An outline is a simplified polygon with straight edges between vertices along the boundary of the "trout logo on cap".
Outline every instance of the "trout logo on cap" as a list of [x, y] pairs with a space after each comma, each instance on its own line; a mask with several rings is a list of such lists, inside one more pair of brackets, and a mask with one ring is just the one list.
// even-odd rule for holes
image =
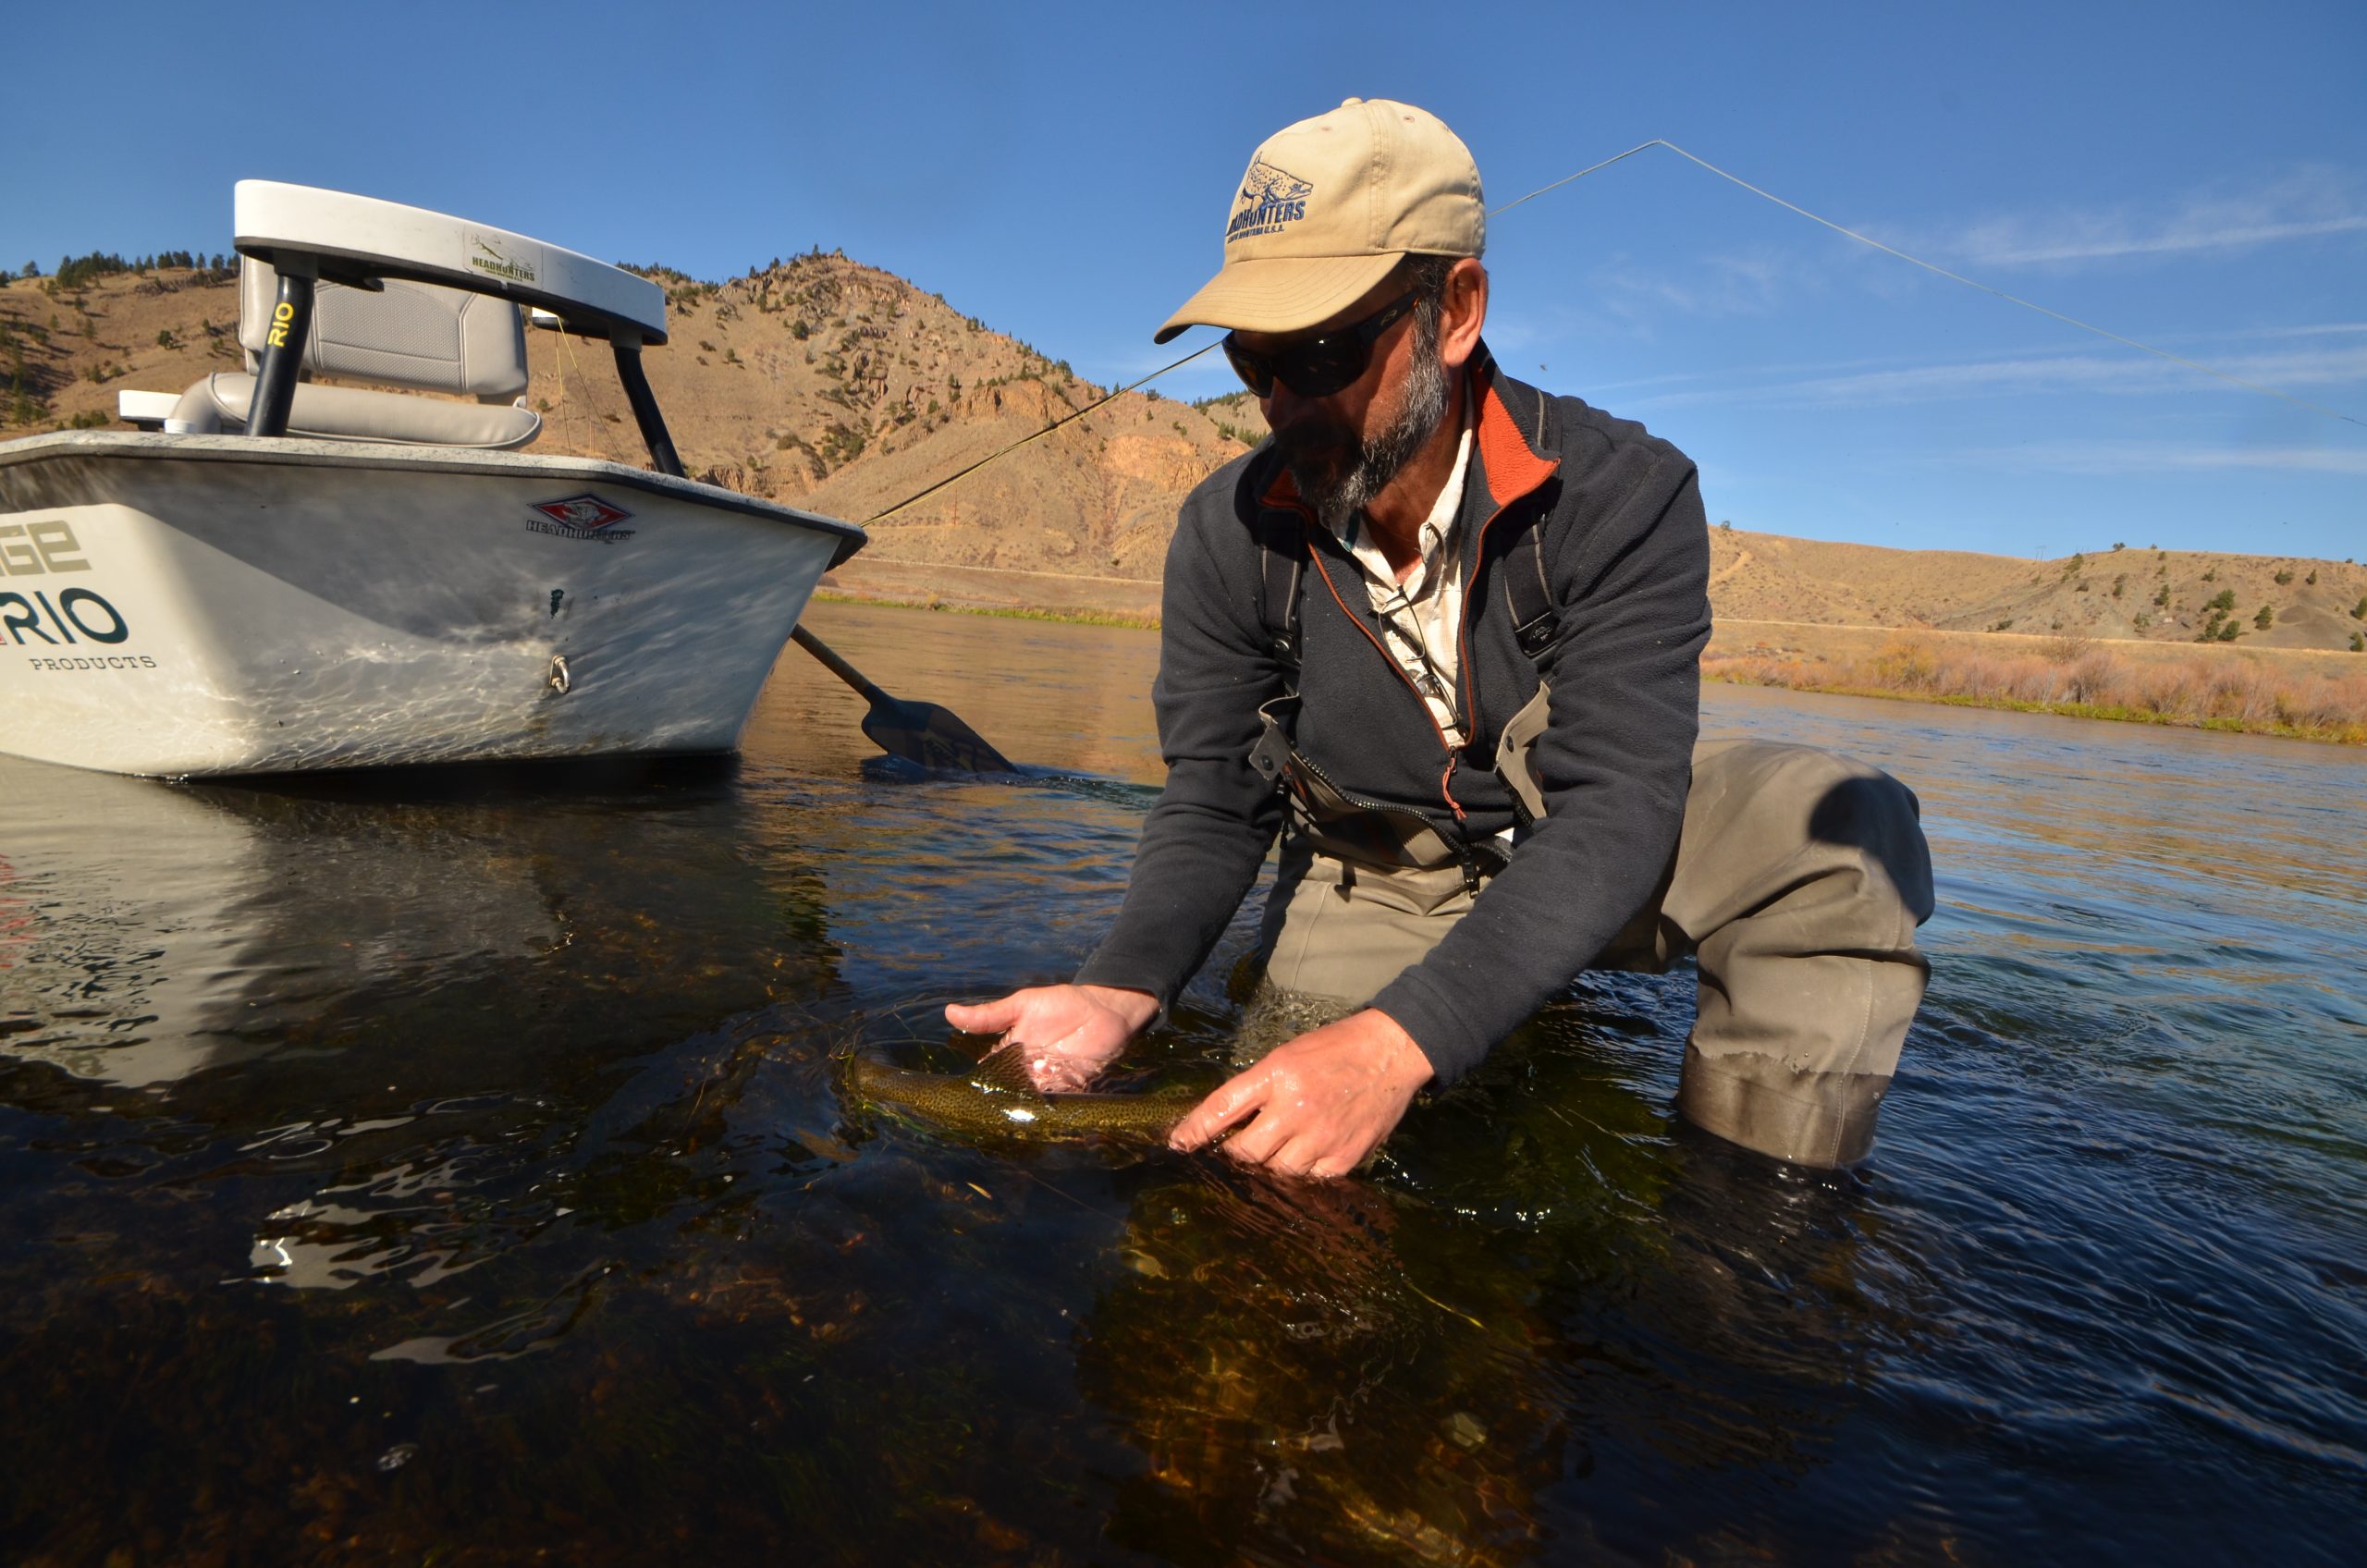
[[1240, 204], [1227, 227], [1227, 243], [1243, 238], [1276, 232], [1285, 224], [1306, 217], [1306, 198], [1314, 191], [1313, 184], [1261, 159], [1253, 163], [1244, 178]]

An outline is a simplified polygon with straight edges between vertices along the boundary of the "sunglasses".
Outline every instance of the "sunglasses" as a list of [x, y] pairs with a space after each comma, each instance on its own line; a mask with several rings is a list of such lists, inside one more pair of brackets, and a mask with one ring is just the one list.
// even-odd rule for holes
[[1361, 378], [1369, 364], [1373, 345], [1384, 331], [1415, 306], [1418, 291], [1410, 291], [1362, 321], [1318, 336], [1295, 340], [1277, 349], [1261, 353], [1244, 347], [1233, 332], [1221, 339], [1227, 358], [1246, 386], [1260, 399], [1270, 396], [1278, 379], [1301, 398], [1322, 398], [1337, 392]]

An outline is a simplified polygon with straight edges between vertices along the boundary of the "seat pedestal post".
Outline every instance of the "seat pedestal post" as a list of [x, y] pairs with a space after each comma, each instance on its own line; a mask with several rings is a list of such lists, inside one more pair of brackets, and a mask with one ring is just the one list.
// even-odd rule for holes
[[278, 291], [245, 428], [250, 436], [280, 437], [286, 435], [313, 315], [316, 284], [313, 276], [299, 276], [287, 262], [278, 263]]
[[620, 337], [612, 340], [612, 348], [619, 374], [656, 472], [678, 477], [685, 476], [682, 465], [664, 422], [642, 364], [639, 340], [628, 341]]

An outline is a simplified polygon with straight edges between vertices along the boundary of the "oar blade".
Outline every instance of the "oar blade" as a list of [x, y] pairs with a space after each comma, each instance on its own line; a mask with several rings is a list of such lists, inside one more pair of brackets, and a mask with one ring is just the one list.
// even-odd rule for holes
[[889, 698], [874, 702], [860, 725], [865, 734], [889, 754], [933, 770], [986, 773], [1016, 773], [1016, 767], [960, 718], [943, 707], [930, 704]]

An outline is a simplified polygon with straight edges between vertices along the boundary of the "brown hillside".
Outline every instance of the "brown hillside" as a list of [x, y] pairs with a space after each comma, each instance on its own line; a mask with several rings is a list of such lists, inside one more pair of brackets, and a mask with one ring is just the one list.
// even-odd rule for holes
[[[669, 286], [671, 345], [649, 356], [652, 380], [689, 469], [736, 488], [862, 521], [1101, 397], [1105, 390], [891, 275], [833, 256], [807, 255], [715, 287], [659, 274]], [[871, 559], [1156, 580], [1177, 503], [1198, 479], [1243, 449], [1191, 408], [1148, 394], [1130, 394], [964, 480], [872, 524]], [[553, 428], [546, 447], [633, 458], [637, 436], [607, 366], [540, 334], [534, 346], [555, 361], [547, 377], [538, 357], [533, 397]]]
[[[892, 275], [834, 255], [809, 254], [716, 285], [653, 269], [668, 292], [672, 343], [648, 354], [650, 375], [689, 470], [738, 489], [862, 521], [1101, 397], [1103, 389]], [[1915, 628], [2191, 643], [2208, 628], [2233, 625], [2238, 645], [2342, 650], [2367, 627], [2350, 612], [2367, 601], [2367, 569], [2347, 562], [2129, 547], [2048, 561], [1955, 551], [1910, 551], [1800, 539], [1722, 527], [1712, 531], [1711, 600], [1722, 621]], [[840, 587], [890, 597], [1139, 615], [1155, 612], [1159, 574], [1179, 500], [1202, 477], [1263, 435], [1257, 403], [1244, 392], [1194, 406], [1139, 392], [1110, 404], [871, 524], [874, 545], [836, 577]], [[237, 367], [237, 289], [230, 275], [165, 269], [107, 276], [68, 291], [29, 279], [0, 284], [0, 424], [18, 430], [109, 423], [119, 388], [180, 389], [209, 371]], [[646, 460], [604, 350], [534, 332], [529, 400], [546, 419], [540, 450]]]
[[1721, 527], [1711, 531], [1711, 594], [1720, 617], [1850, 625], [1908, 626], [1938, 624], [1960, 609], [1968, 593], [2002, 592], [2027, 575], [2030, 563], [2008, 557], [1947, 551], [1907, 551], [1792, 538]]
[[239, 368], [240, 357], [236, 339], [238, 300], [235, 274], [170, 270], [105, 276], [82, 288], [52, 294], [42, 280], [13, 280], [0, 286], [0, 425], [14, 434], [73, 423], [112, 425], [117, 391], [127, 387], [178, 390], [212, 371]]
[[[2125, 547], [2044, 561], [1951, 551], [1914, 551], [1796, 539], [1721, 527], [1712, 531], [1711, 597], [1720, 619], [2064, 635], [2163, 643], [2195, 643], [2207, 627], [2236, 626], [2233, 641], [2248, 646], [2346, 649], [2365, 624], [2350, 613], [2367, 598], [2367, 566], [2307, 558]], [[2268, 630], [2256, 624], [2263, 606], [2272, 612]], [[2231, 603], [2214, 616], [2214, 603], [2225, 594]]]

